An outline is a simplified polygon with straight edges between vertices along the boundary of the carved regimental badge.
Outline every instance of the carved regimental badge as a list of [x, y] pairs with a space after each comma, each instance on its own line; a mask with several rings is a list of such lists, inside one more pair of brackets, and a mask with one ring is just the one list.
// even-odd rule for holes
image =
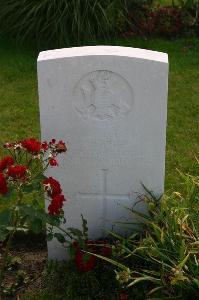
[[108, 120], [128, 114], [131, 111], [133, 103], [133, 92], [131, 87], [127, 81], [122, 77], [120, 75], [110, 71], [99, 70], [90, 73], [84, 76], [77, 84], [74, 89], [74, 96], [75, 102], [73, 103], [76, 111], [83, 119]]

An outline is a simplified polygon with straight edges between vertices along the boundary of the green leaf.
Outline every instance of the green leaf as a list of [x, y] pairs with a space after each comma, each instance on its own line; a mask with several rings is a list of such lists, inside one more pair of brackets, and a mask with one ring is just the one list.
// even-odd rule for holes
[[159, 291], [159, 290], [164, 288], [164, 286], [160, 286], [155, 288], [154, 288], [150, 290], [148, 294], [147, 293], [148, 296], [158, 291]]
[[51, 232], [46, 235], [46, 239], [47, 241], [51, 241], [53, 238], [53, 233]]
[[45, 213], [43, 216], [45, 223], [49, 223], [48, 224], [56, 227], [60, 227], [59, 226], [61, 222], [61, 219], [60, 221], [59, 217], [49, 215], [48, 213]]
[[66, 241], [63, 235], [64, 234], [59, 233], [55, 233], [54, 236], [54, 237], [58, 238], [57, 239], [60, 243], [64, 243]]
[[81, 238], [83, 237], [83, 233], [78, 229], [74, 228], [68, 228], [68, 230], [74, 237]]
[[29, 216], [31, 218], [35, 216], [35, 210], [31, 207], [33, 206], [25, 205], [21, 205], [19, 206], [20, 214], [24, 216]]
[[34, 186], [31, 184], [27, 185], [24, 185], [22, 188], [22, 192], [26, 193], [30, 193], [34, 191]]
[[146, 281], [150, 281], [157, 284], [157, 283], [161, 283], [161, 279], [159, 279], [149, 276], [145, 276], [138, 278], [134, 280], [129, 285], [128, 283], [127, 287], [130, 287], [140, 282]]
[[11, 212], [9, 209], [6, 209], [0, 212], [0, 225], [9, 225], [10, 223], [12, 213]]
[[179, 269], [183, 268], [188, 259], [190, 255], [190, 253], [188, 253], [184, 259], [178, 264], [178, 268], [181, 268]]
[[198, 289], [199, 289], [199, 280], [195, 278], [194, 277], [193, 282]]
[[14, 197], [14, 193], [15, 195], [14, 190], [13, 188], [10, 188], [8, 193], [2, 196], [2, 200], [3, 199], [7, 201], [12, 200]]
[[33, 232], [37, 234], [41, 232], [43, 229], [43, 227], [42, 220], [38, 218], [35, 218], [30, 224], [30, 228]]
[[94, 253], [88, 252], [89, 251], [85, 251], [81, 250], [84, 252], [97, 257], [110, 263], [113, 265], [114, 265], [121, 269], [127, 271], [125, 270], [129, 270], [127, 269], [129, 268], [124, 265], [114, 260], [104, 256]]
[[12, 226], [8, 226], [5, 228], [9, 231], [12, 231], [16, 228]]
[[151, 218], [146, 214], [143, 213], [135, 210], [133, 209], [129, 209], [131, 208], [125, 207], [132, 212], [134, 214], [142, 218], [150, 221]]
[[1, 226], [0, 229], [0, 240], [1, 242], [5, 241], [6, 237], [7, 239], [8, 233], [8, 232], [5, 226]]
[[148, 194], [151, 198], [152, 199], [156, 202], [158, 202], [162, 197], [162, 195], [158, 197], [156, 197], [154, 193], [152, 192], [154, 191], [149, 190], [141, 181], [141, 184], [144, 189]]
[[44, 175], [42, 174], [39, 175], [38, 174], [35, 178], [36, 181], [40, 181], [40, 182], [48, 178]]
[[40, 203], [37, 199], [34, 198], [32, 202], [32, 203], [35, 207], [39, 207]]
[[37, 191], [41, 190], [41, 181], [35, 180], [33, 183], [33, 187], [34, 191]]

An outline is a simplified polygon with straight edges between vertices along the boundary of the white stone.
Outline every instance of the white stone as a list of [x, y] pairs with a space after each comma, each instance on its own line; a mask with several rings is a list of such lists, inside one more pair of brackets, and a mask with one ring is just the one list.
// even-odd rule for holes
[[[51, 168], [48, 174], [61, 182], [64, 193], [68, 199], [64, 207], [67, 222], [65, 226], [81, 228], [81, 213], [88, 220], [90, 238], [99, 238], [114, 227], [117, 231], [121, 230], [115, 225], [116, 221], [132, 220], [132, 216], [124, 206], [132, 207], [139, 195], [145, 193], [141, 183], [158, 195], [163, 194], [164, 186], [167, 101], [168, 61], [167, 54], [153, 51], [125, 47], [105, 46], [70, 48], [41, 52], [38, 58], [38, 75], [40, 106], [41, 131], [43, 140], [49, 140], [53, 138], [62, 139], [68, 143], [68, 153], [59, 158], [59, 168]], [[66, 257], [66, 251], [55, 241], [48, 243], [49, 257], [61, 259]]]

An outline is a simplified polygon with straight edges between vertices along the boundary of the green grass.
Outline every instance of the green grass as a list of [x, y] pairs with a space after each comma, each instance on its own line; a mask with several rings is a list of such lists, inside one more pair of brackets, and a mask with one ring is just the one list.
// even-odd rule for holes
[[37, 91], [36, 68], [36, 55], [26, 50], [20, 50], [8, 43], [0, 42], [0, 100], [0, 140], [4, 141], [13, 139], [16, 140], [26, 136], [39, 136], [39, 115]]
[[[169, 84], [168, 118], [167, 139], [166, 166], [166, 189], [178, 189], [179, 183], [176, 169], [186, 172], [196, 173], [196, 167], [194, 155], [198, 155], [199, 149], [199, 63], [199, 40], [195, 38], [190, 39], [169, 40], [158, 39], [154, 39], [146, 41], [138, 39], [132, 40], [116, 40], [110, 44], [144, 48], [166, 52], [169, 54], [170, 67]], [[37, 53], [26, 49], [18, 49], [12, 45], [1, 41], [0, 46], [0, 138], [1, 141], [16, 140], [31, 136], [40, 137], [38, 98], [37, 89], [36, 64]]]

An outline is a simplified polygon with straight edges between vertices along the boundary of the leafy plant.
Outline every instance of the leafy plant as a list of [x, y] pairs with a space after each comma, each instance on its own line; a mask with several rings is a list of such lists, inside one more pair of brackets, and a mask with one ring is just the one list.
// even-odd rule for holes
[[[9, 155], [4, 157], [0, 162], [0, 201], [7, 201], [7, 207], [0, 212], [0, 240], [3, 244], [2, 251], [2, 262], [0, 262], [0, 285], [4, 278], [5, 272], [8, 267], [18, 263], [9, 257], [9, 252], [12, 240], [17, 232], [26, 232], [31, 230], [35, 233], [39, 233], [47, 228], [48, 232], [48, 238], [58, 237], [52, 232], [55, 226], [59, 228], [64, 219], [62, 207], [65, 199], [58, 181], [51, 177], [47, 178], [43, 175], [44, 171], [50, 166], [57, 166], [56, 156], [59, 154], [67, 151], [64, 141], [56, 142], [54, 139], [48, 143], [44, 142], [42, 143], [32, 138], [17, 142], [4, 144], [4, 149], [8, 151]], [[49, 199], [48, 214], [40, 204], [43, 197], [45, 193]]]
[[43, 1], [27, 0], [9, 0], [5, 1], [0, 1], [0, 24], [3, 24], [0, 28], [0, 33], [4, 35], [8, 34], [21, 41], [28, 40], [47, 46], [57, 47], [86, 44], [99, 38], [107, 38], [121, 30], [122, 27], [125, 20], [125, 6], [123, 0], [61, 0], [55, 1], [47, 0]]
[[194, 20], [193, 16], [184, 9], [178, 6], [171, 6], [167, 7], [156, 5], [140, 5], [139, 9], [133, 9], [129, 11], [129, 26], [130, 32], [126, 31], [125, 36], [127, 37], [132, 34], [143, 35], [143, 36], [156, 35], [162, 36], [171, 37], [179, 36], [188, 32], [190, 32], [193, 26]]
[[126, 239], [122, 237], [118, 236], [118, 240], [117, 247], [114, 246], [115, 259], [106, 258], [96, 254], [96, 256], [102, 258], [116, 267], [116, 277], [122, 285], [131, 288], [138, 284], [145, 282], [148, 296], [153, 294], [157, 296], [168, 297], [183, 297], [183, 299], [189, 299], [192, 297], [197, 297], [199, 289], [199, 224], [198, 220], [199, 202], [199, 177], [195, 176], [180, 174], [183, 182], [181, 192], [175, 192], [168, 196], [164, 195], [160, 200], [156, 199], [151, 193], [143, 199], [148, 207], [148, 213], [146, 215], [135, 210], [131, 211], [143, 219], [141, 225], [143, 229], [140, 236], [134, 234], [130, 237]]

